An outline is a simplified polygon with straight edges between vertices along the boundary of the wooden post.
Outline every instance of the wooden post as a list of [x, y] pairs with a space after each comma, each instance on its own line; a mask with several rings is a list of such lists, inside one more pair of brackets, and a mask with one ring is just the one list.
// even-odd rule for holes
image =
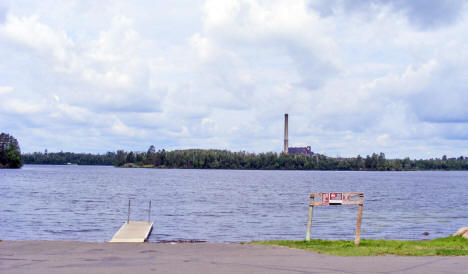
[[129, 223], [130, 219], [130, 200], [129, 198], [128, 207], [128, 216], [127, 223]]
[[356, 227], [355, 241], [354, 242], [355, 246], [358, 246], [360, 242], [360, 234], [362, 218], [363, 204], [364, 198], [364, 194], [360, 194], [360, 201], [358, 211], [358, 215]]
[[306, 237], [306, 241], [310, 241], [311, 228], [313, 212], [313, 208], [314, 198], [315, 198], [314, 194], [311, 194], [310, 197], [309, 210], [308, 215], [307, 226]]

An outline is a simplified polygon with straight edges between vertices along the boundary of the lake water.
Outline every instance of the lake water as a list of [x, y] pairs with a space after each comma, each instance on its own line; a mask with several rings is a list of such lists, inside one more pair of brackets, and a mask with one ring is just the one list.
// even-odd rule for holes
[[[148, 220], [148, 200], [152, 201], [151, 219], [156, 224], [149, 241], [166, 241], [189, 240], [216, 242], [233, 242], [272, 239], [301, 239], [305, 237], [309, 192], [365, 192], [365, 197], [361, 237], [376, 239], [426, 239], [448, 236], [461, 227], [468, 225], [468, 172], [367, 172], [305, 171], [195, 170], [156, 169], [128, 169], [99, 166], [61, 166], [27, 165], [18, 170], [0, 169], [0, 240], [57, 240], [108, 241], [127, 218], [128, 199], [132, 201], [131, 220]], [[315, 206], [312, 229], [312, 238], [335, 239], [354, 239], [357, 210], [357, 206]], [[427, 237], [422, 232], [430, 232]]]

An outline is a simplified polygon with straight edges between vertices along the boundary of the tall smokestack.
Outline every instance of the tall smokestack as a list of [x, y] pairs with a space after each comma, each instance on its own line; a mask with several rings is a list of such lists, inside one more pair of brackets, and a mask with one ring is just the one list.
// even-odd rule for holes
[[284, 120], [285, 123], [284, 128], [284, 153], [287, 154], [288, 154], [288, 115], [286, 112]]

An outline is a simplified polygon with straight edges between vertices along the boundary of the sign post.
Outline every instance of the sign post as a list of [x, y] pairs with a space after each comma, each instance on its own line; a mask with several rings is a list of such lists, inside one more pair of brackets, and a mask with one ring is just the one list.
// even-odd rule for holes
[[[309, 205], [308, 220], [307, 225], [306, 240], [306, 241], [310, 241], [310, 235], [312, 220], [313, 212], [313, 208], [314, 206], [311, 202]], [[314, 194], [310, 194], [310, 198], [312, 202], [313, 201], [315, 196]]]
[[[360, 192], [344, 192], [340, 193], [311, 193], [310, 195], [309, 210], [308, 215], [306, 237], [306, 241], [310, 241], [311, 226], [312, 224], [313, 208], [314, 206], [335, 205], [358, 205], [358, 215], [356, 227], [355, 239], [354, 244], [357, 246], [360, 242], [360, 234], [362, 219], [362, 214], [364, 198], [364, 193]], [[316, 195], [322, 199], [319, 201], [315, 201]], [[351, 200], [355, 197], [359, 197], [359, 200]]]

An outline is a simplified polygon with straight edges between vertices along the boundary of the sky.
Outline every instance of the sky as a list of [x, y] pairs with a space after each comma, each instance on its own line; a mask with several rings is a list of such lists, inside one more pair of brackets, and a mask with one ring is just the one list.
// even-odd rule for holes
[[0, 130], [17, 138], [23, 152], [60, 151], [102, 153], [119, 149], [146, 151], [150, 145], [167, 150], [193, 148], [256, 152], [282, 152], [284, 113], [289, 113], [289, 146], [312, 146], [312, 151], [332, 156], [346, 157], [384, 152], [388, 158], [423, 158], [468, 156], [468, 5], [466, 1], [446, 0], [392, 0], [256, 1], [252, 0], [164, 1], [106, 1], [0, 0]]

